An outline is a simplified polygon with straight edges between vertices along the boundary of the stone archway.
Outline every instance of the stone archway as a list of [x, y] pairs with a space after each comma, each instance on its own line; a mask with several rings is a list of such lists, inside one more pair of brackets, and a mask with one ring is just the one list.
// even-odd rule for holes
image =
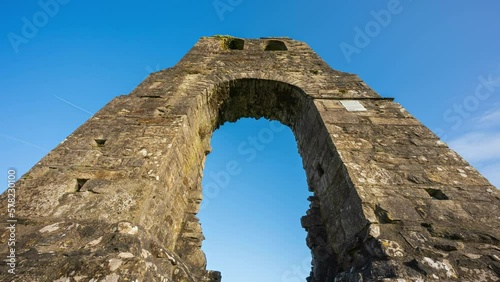
[[[8, 191], [0, 197], [0, 214], [15, 224], [15, 248], [2, 253], [4, 257], [14, 253], [13, 263], [18, 281], [79, 281], [83, 280], [104, 281], [219, 281], [219, 273], [206, 270], [205, 256], [200, 248], [203, 236], [196, 214], [202, 198], [201, 174], [205, 156], [210, 150], [210, 135], [219, 124], [244, 116], [276, 119], [291, 127], [297, 139], [310, 190], [314, 192], [309, 211], [301, 222], [308, 232], [307, 243], [313, 253], [313, 267], [310, 281], [396, 281], [400, 279], [415, 281], [437, 279], [465, 281], [477, 279], [495, 281], [500, 273], [498, 245], [500, 236], [498, 221], [500, 194], [487, 180], [402, 107], [390, 99], [381, 97], [356, 76], [331, 69], [305, 43], [285, 38], [239, 39], [218, 36], [201, 39], [175, 67], [152, 74], [128, 95], [115, 98], [46, 156], [15, 184], [16, 212], [14, 216], [8, 215]], [[265, 50], [269, 43], [278, 40], [284, 44], [270, 52]], [[0, 238], [0, 244], [6, 245], [12, 233], [6, 229]], [[0, 277], [5, 280], [14, 279], [8, 271], [1, 271]]]
[[[238, 79], [218, 84], [209, 96], [207, 103], [210, 107], [200, 109], [200, 119], [207, 122], [200, 125], [200, 132], [211, 132], [226, 121], [233, 122], [242, 117], [265, 118], [273, 120], [277, 120], [290, 127], [296, 137], [311, 191], [316, 193], [310, 199], [311, 207], [307, 215], [303, 217], [302, 223], [308, 232], [307, 244], [312, 251], [314, 269], [313, 273], [319, 280], [311, 281], [326, 281], [336, 273], [348, 270], [352, 265], [344, 265], [336, 258], [347, 257], [346, 253], [354, 248], [359, 248], [357, 241], [359, 237], [366, 237], [369, 223], [364, 216], [360, 199], [346, 173], [341, 160], [329, 136], [328, 130], [322, 120], [316, 105], [310, 97], [299, 88], [290, 84], [278, 81], [258, 79]], [[328, 225], [340, 216], [347, 216], [332, 211], [340, 211], [343, 206], [349, 206], [349, 217], [351, 221], [349, 228], [351, 234], [347, 237], [336, 232], [329, 234], [328, 230], [343, 229], [342, 223]], [[340, 197], [333, 202], [322, 202], [321, 199], [331, 199], [341, 195], [351, 195], [347, 198]], [[322, 206], [325, 212], [329, 216], [322, 216]], [[335, 241], [335, 249], [329, 241]], [[203, 139], [212, 136], [203, 134]]]

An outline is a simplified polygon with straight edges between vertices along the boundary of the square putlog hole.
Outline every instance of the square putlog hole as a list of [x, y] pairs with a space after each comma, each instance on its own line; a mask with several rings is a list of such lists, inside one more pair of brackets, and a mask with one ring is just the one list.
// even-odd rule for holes
[[95, 142], [98, 147], [103, 147], [105, 144], [107, 140], [105, 139], [94, 139]]
[[77, 184], [76, 187], [76, 191], [79, 192], [84, 191], [83, 188], [84, 190], [84, 185], [86, 184], [89, 179], [85, 179], [81, 178], [80, 179], [76, 179]]
[[443, 200], [449, 200], [449, 198], [442, 190], [429, 188], [430, 189], [425, 189], [427, 193], [431, 196], [432, 199]]

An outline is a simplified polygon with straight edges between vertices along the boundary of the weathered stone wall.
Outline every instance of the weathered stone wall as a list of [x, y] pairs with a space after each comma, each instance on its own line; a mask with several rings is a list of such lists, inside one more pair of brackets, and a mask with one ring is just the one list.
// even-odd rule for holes
[[[497, 281], [500, 271], [500, 228], [499, 211], [500, 193], [472, 167], [393, 100], [382, 98], [354, 75], [331, 70], [305, 43], [283, 38], [252, 40], [237, 40], [227, 37], [211, 37], [201, 39], [175, 67], [152, 74], [131, 93], [114, 99], [37, 164], [17, 182], [16, 276], [7, 273], [7, 265], [0, 265], [2, 280], [29, 281], [136, 281], [220, 281], [220, 273], [207, 271], [205, 257], [200, 247], [203, 237], [197, 215], [202, 197], [201, 177], [205, 156], [211, 151], [209, 143], [213, 130], [225, 122], [234, 121], [242, 117], [264, 117], [277, 120], [291, 127], [296, 137], [308, 180], [309, 189], [314, 192], [309, 210], [301, 223], [308, 232], [307, 244], [313, 253], [311, 281], [403, 281], [451, 280], [464, 281]], [[7, 196], [4, 192], [0, 199], [0, 213], [7, 219]], [[0, 244], [7, 246], [8, 230], [3, 232]], [[348, 103], [358, 108], [349, 110]]]

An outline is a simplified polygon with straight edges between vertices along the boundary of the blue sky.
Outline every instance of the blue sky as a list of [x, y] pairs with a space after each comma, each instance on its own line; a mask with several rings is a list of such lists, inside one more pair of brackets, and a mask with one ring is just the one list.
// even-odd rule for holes
[[[80, 125], [117, 95], [127, 94], [151, 72], [174, 65], [194, 44], [201, 36], [224, 34], [250, 38], [265, 36], [287, 36], [307, 42], [332, 68], [357, 74], [383, 97], [393, 97], [427, 126], [433, 130], [476, 167], [496, 186], [500, 186], [500, 39], [498, 35], [500, 3], [492, 0], [470, 1], [391, 0], [387, 1], [266, 1], [262, 0], [178, 1], [79, 1], [63, 0], [23, 1], [5, 0], [0, 11], [0, 90], [3, 106], [0, 115], [0, 169], [6, 176], [8, 168], [16, 168], [21, 175]], [[241, 167], [241, 173], [231, 176], [230, 183], [213, 197], [200, 215], [207, 239], [204, 244], [210, 268], [223, 270], [224, 281], [256, 281], [253, 275], [258, 275], [260, 281], [303, 281], [308, 252], [304, 243], [305, 232], [300, 231], [299, 218], [307, 207], [304, 175], [292, 135], [287, 129], [273, 133], [273, 140], [250, 161], [234, 147], [273, 125], [263, 120], [255, 121], [246, 120], [220, 128], [213, 136], [213, 152], [208, 158], [205, 174], [220, 172], [229, 161], [236, 161]]]

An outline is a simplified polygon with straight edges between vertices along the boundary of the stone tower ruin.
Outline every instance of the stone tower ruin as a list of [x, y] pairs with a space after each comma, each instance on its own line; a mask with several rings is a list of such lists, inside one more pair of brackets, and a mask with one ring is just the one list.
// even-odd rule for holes
[[[313, 254], [310, 282], [350, 281], [498, 281], [500, 273], [500, 193], [479, 173], [402, 107], [389, 98], [381, 97], [356, 75], [333, 70], [305, 43], [286, 38], [240, 39], [227, 36], [201, 38], [176, 66], [152, 74], [128, 95], [116, 97], [46, 156], [0, 197], [1, 216], [7, 222], [1, 233], [1, 281], [160, 281], [211, 282], [220, 281], [220, 272], [206, 270], [206, 260], [201, 248], [203, 236], [197, 215], [202, 199], [202, 171], [212, 132], [225, 122], [233, 122], [243, 117], [265, 118], [278, 121], [290, 127], [295, 135], [312, 196], [309, 211], [300, 221], [308, 233], [306, 242]], [[14, 215], [9, 209], [15, 205]], [[11, 245], [13, 233], [15, 245]]]

